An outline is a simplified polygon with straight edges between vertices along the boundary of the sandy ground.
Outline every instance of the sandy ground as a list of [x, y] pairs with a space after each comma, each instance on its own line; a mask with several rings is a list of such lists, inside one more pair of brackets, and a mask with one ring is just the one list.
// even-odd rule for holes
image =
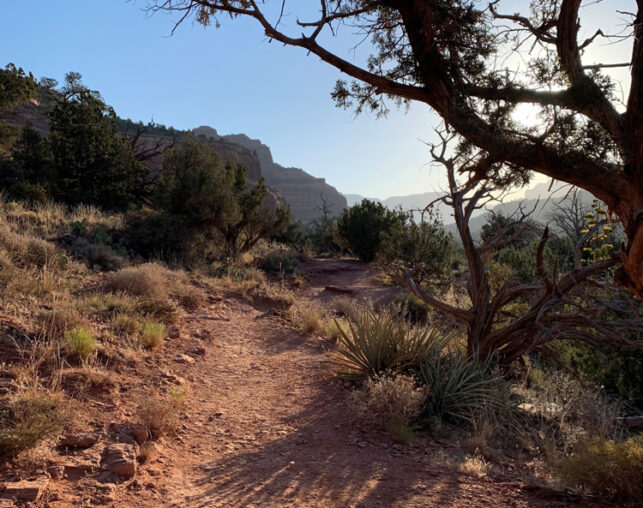
[[[347, 388], [332, 375], [331, 342], [302, 334], [280, 318], [235, 299], [224, 299], [188, 316], [181, 326], [181, 337], [168, 341], [154, 362], [154, 369], [166, 369], [186, 380], [189, 389], [177, 436], [161, 438], [150, 461], [142, 465], [134, 479], [120, 484], [105, 503], [90, 495], [93, 479], [52, 481], [50, 489], [58, 494], [45, 504], [51, 506], [181, 507], [250, 506], [342, 507], [525, 506], [550, 507], [567, 506], [557, 498], [546, 499], [543, 492], [521, 489], [518, 484], [454, 471], [431, 459], [435, 446], [426, 435], [410, 445], [400, 445], [383, 436], [365, 433], [350, 424], [345, 403]], [[301, 290], [299, 297], [305, 301], [335, 297], [324, 286], [335, 285], [352, 290], [351, 297], [373, 299], [389, 297], [397, 290], [377, 284], [377, 269], [352, 261], [312, 260], [302, 266], [312, 286]], [[197, 344], [206, 350], [194, 363], [182, 364], [172, 360]]]

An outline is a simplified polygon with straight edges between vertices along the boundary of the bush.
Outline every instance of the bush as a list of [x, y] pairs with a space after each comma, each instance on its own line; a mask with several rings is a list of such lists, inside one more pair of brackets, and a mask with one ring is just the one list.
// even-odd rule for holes
[[76, 357], [84, 361], [90, 358], [96, 348], [96, 342], [91, 332], [81, 327], [76, 327], [64, 333], [65, 341], [65, 349], [69, 355]]
[[299, 270], [298, 264], [290, 250], [282, 247], [278, 247], [271, 249], [261, 257], [258, 264], [259, 268], [269, 273], [277, 275], [285, 274], [290, 275], [297, 273]]
[[113, 325], [116, 331], [126, 336], [132, 336], [136, 335], [142, 331], [142, 325], [140, 320], [138, 317], [125, 314], [118, 314], [114, 320]]
[[137, 311], [147, 317], [152, 318], [167, 324], [173, 324], [178, 321], [180, 314], [180, 310], [173, 301], [166, 299], [145, 299], [137, 306]]
[[416, 380], [410, 376], [399, 375], [395, 376], [382, 376], [370, 379], [359, 389], [352, 392], [350, 396], [349, 402], [356, 417], [362, 424], [389, 431], [399, 440], [407, 442], [412, 435], [411, 423], [420, 415], [427, 393], [426, 389], [416, 387]]
[[139, 422], [147, 427], [150, 434], [154, 438], [173, 433], [176, 429], [178, 425], [178, 409], [177, 405], [170, 395], [162, 396], [152, 392], [146, 394], [140, 398], [137, 409], [137, 414]]
[[556, 468], [563, 480], [568, 484], [581, 490], [612, 501], [639, 503], [643, 498], [643, 435], [639, 435], [621, 442], [617, 442], [600, 437], [584, 441], [577, 447], [573, 455], [564, 459], [557, 464]]
[[643, 351], [638, 349], [620, 348], [607, 345], [596, 347], [576, 342], [562, 341], [556, 347], [557, 355], [565, 365], [573, 371], [578, 372], [586, 379], [597, 385], [603, 386], [608, 393], [616, 395], [630, 402], [639, 408], [643, 410]]
[[152, 322], [148, 322], [144, 323], [142, 328], [141, 339], [146, 346], [153, 349], [163, 344], [166, 337], [166, 330], [165, 325], [161, 323]]
[[306, 306], [298, 306], [291, 309], [289, 314], [292, 321], [302, 332], [309, 334], [320, 334], [324, 328], [323, 316], [319, 308], [309, 305]]
[[451, 351], [435, 348], [426, 357], [419, 362], [418, 374], [421, 382], [430, 389], [423, 414], [433, 419], [438, 418], [455, 423], [473, 422], [477, 416], [490, 411], [495, 412], [507, 405], [507, 395], [503, 388], [500, 378], [490, 374], [491, 361], [479, 362], [457, 350]]
[[402, 214], [388, 210], [381, 203], [377, 203], [367, 200], [361, 202], [348, 209], [344, 210], [337, 220], [337, 232], [346, 244], [350, 252], [364, 261], [368, 262], [373, 261], [380, 247], [382, 237], [397, 227], [402, 227], [405, 218]]
[[110, 275], [107, 285], [108, 289], [112, 291], [120, 291], [139, 296], [143, 296], [153, 298], [162, 298], [167, 297], [168, 270], [162, 266], [155, 263], [147, 263], [139, 266], [124, 268]]
[[454, 246], [452, 236], [445, 231], [441, 222], [431, 215], [425, 220], [415, 222], [411, 214], [407, 215], [400, 214], [399, 225], [388, 229], [383, 232], [377, 256], [379, 262], [389, 270], [398, 270], [405, 272], [412, 269], [415, 282], [419, 284], [424, 284], [431, 282], [433, 286], [447, 287], [450, 283], [454, 253]]
[[64, 429], [70, 420], [68, 407], [60, 395], [34, 389], [30, 389], [7, 397], [0, 398], [0, 455], [14, 456], [23, 451], [33, 448], [41, 441], [56, 438]]
[[394, 309], [385, 309], [378, 313], [370, 306], [354, 309], [348, 317], [348, 333], [339, 328], [338, 349], [335, 358], [341, 376], [354, 379], [364, 379], [381, 375], [393, 371], [402, 371], [413, 368], [434, 349], [442, 350], [449, 342], [451, 337], [443, 335], [435, 329], [409, 327], [405, 321], [399, 317]]
[[609, 400], [599, 387], [588, 385], [563, 372], [548, 372], [543, 376], [538, 376], [541, 384], [523, 393], [524, 401], [523, 407], [529, 408], [529, 418], [524, 424], [525, 439], [536, 449], [546, 450], [554, 455], [561, 454], [568, 454], [573, 451], [578, 443], [590, 436], [613, 438], [617, 437], [621, 431], [617, 418], [622, 412], [622, 406], [616, 401]]

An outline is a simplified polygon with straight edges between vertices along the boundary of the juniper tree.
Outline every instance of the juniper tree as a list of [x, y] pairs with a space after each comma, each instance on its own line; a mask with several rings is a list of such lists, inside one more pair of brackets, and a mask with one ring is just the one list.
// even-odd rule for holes
[[[177, 24], [190, 18], [205, 26], [219, 23], [228, 18], [251, 17], [270, 40], [301, 48], [354, 79], [352, 83], [340, 80], [332, 94], [340, 106], [385, 113], [388, 105], [416, 102], [427, 104], [463, 139], [463, 144], [477, 148], [477, 178], [503, 183], [524, 182], [532, 171], [584, 188], [609, 206], [624, 225], [626, 238], [616, 279], [643, 299], [643, 1], [633, 2], [633, 13], [614, 11], [594, 33], [582, 34], [581, 0], [534, 0], [520, 12], [504, 13], [496, 0], [490, 3], [468, 0], [325, 0], [289, 2], [282, 0], [148, 0], [151, 11], [175, 11], [180, 17]], [[627, 30], [617, 36], [631, 47], [631, 56], [623, 62], [587, 63], [587, 52], [598, 40], [617, 37], [608, 30], [618, 23], [617, 15], [627, 20]], [[324, 45], [329, 36], [344, 37], [356, 31], [371, 40], [373, 53], [363, 66]], [[615, 96], [615, 85], [605, 70], [615, 66], [628, 66], [630, 77], [629, 91], [621, 108]], [[515, 110], [521, 104], [531, 105], [539, 115], [538, 125], [527, 125], [516, 119]], [[283, 22], [285, 12], [298, 21], [289, 30]], [[517, 69], [512, 63], [512, 53], [528, 63]], [[315, 19], [303, 18], [316, 9]], [[343, 24], [351, 30], [337, 30]]]

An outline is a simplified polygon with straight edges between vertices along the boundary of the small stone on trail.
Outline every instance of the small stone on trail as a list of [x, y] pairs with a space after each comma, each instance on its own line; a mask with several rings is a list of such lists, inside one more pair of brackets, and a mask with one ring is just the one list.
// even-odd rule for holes
[[181, 364], [191, 364], [195, 362], [195, 359], [187, 355], [183, 354], [178, 354], [174, 359], [175, 362]]
[[189, 352], [191, 353], [198, 356], [205, 356], [206, 352], [206, 351], [205, 347], [201, 346], [198, 346], [194, 348]]

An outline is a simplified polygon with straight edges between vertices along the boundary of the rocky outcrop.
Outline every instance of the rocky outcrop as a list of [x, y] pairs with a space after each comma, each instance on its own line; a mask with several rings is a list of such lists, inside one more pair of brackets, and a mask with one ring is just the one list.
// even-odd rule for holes
[[294, 216], [301, 221], [308, 222], [320, 216], [325, 202], [328, 211], [336, 217], [347, 205], [346, 198], [333, 187], [325, 182], [324, 178], [316, 178], [299, 168], [286, 168], [274, 162], [270, 149], [258, 140], [250, 138], [242, 133], [234, 135], [227, 135], [222, 138], [227, 141], [244, 147], [253, 151], [259, 157], [262, 172], [268, 185], [281, 194], [290, 205]]

